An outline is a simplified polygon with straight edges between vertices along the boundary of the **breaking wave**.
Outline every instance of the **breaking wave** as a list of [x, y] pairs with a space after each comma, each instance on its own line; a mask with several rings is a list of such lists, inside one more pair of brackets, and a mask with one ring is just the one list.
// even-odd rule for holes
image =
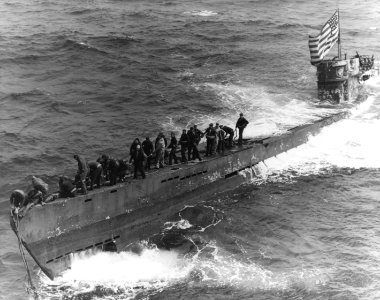
[[218, 13], [212, 11], [206, 10], [194, 10], [196, 11], [186, 12], [183, 14], [187, 15], [200, 16], [205, 17], [218, 15]]
[[302, 287], [311, 290], [326, 283], [329, 279], [329, 270], [311, 269], [297, 269], [286, 272], [274, 272], [266, 269], [253, 262], [241, 260], [217, 246], [215, 241], [211, 241], [205, 247], [197, 249], [197, 253], [190, 257], [184, 256], [174, 251], [167, 251], [154, 248], [145, 248], [139, 255], [131, 252], [111, 253], [100, 253], [93, 255], [76, 255], [71, 269], [67, 271], [53, 282], [41, 275], [41, 287], [40, 293], [43, 298], [58, 297], [70, 298], [76, 296], [79, 300], [86, 296], [111, 297], [115, 299], [129, 299], [139, 296], [149, 296], [160, 292], [165, 288], [179, 286], [183, 284], [193, 284], [194, 288], [211, 287], [220, 287], [225, 286], [248, 291], [285, 290]]
[[305, 175], [330, 173], [342, 169], [351, 170], [364, 168], [371, 169], [375, 169], [380, 168], [380, 158], [377, 150], [380, 146], [380, 140], [375, 138], [380, 129], [380, 119], [377, 113], [371, 112], [376, 98], [372, 95], [369, 99], [351, 111], [353, 116], [324, 128], [321, 133], [310, 138], [308, 143], [269, 159], [255, 167], [255, 172], [259, 177], [258, 181], [262, 180], [277, 181], [287, 181], [297, 177]]

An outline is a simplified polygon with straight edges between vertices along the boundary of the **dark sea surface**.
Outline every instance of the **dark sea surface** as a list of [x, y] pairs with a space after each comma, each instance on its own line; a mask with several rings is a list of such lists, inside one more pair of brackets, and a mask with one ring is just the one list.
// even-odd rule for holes
[[[241, 110], [250, 121], [246, 136], [254, 137], [277, 133], [335, 111], [337, 109], [316, 107], [316, 69], [310, 64], [307, 43], [308, 34], [316, 34], [338, 6], [336, 1], [276, 0], [195, 1], [51, 0], [5, 0], [0, 2], [0, 171], [0, 299], [27, 299], [25, 271], [15, 236], [9, 226], [9, 194], [16, 188], [26, 189], [33, 174], [42, 177], [56, 190], [59, 174], [73, 175], [77, 167], [72, 154], [81, 153], [92, 161], [105, 152], [119, 158], [127, 158], [130, 143], [135, 137], [154, 136], [160, 131], [177, 133], [195, 123], [202, 128], [216, 121], [233, 126]], [[326, 128], [307, 144], [271, 159], [255, 167], [255, 179], [231, 191], [225, 191], [192, 208], [185, 208], [178, 223], [166, 223], [168, 240], [181, 238], [194, 244], [192, 252], [184, 254], [181, 247], [168, 251], [144, 245], [141, 255], [132, 253], [84, 255], [76, 258], [71, 269], [53, 282], [41, 275], [32, 260], [28, 258], [41, 299], [380, 299], [380, 158], [379, 154], [380, 110], [380, 80], [371, 80], [367, 91], [372, 95], [355, 110], [352, 117]], [[377, 0], [356, 1], [339, 1], [343, 52], [380, 55], [380, 4]]]

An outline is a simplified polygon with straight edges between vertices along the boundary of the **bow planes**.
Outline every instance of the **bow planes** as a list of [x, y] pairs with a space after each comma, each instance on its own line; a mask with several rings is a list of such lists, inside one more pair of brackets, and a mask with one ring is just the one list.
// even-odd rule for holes
[[[255, 175], [252, 169], [255, 165], [307, 142], [310, 136], [318, 134], [324, 127], [348, 117], [352, 112], [343, 105], [342, 110], [313, 122], [292, 128], [281, 134], [262, 138], [245, 140], [243, 145], [233, 147], [222, 154], [206, 157], [202, 161], [180, 164], [149, 172], [144, 180], [136, 180], [129, 178], [125, 181], [111, 186], [102, 186], [85, 194], [69, 198], [59, 198], [44, 205], [36, 205], [21, 216], [19, 206], [11, 209], [10, 222], [20, 244], [20, 250], [23, 255], [22, 244], [41, 269], [52, 280], [63, 271], [69, 268], [74, 254], [93, 249], [109, 251], [125, 251], [132, 242], [149, 238], [153, 234], [172, 216], [179, 212], [185, 206], [193, 205], [216, 193], [230, 189], [250, 180]], [[322, 101], [328, 101], [334, 104], [349, 102], [356, 104], [364, 101], [366, 97], [361, 91], [362, 84], [371, 77], [379, 75], [379, 64], [375, 62], [374, 57], [356, 55], [350, 58], [342, 58], [340, 53], [336, 58], [324, 59], [328, 51], [338, 40], [340, 52], [339, 13], [335, 13], [322, 29], [318, 36], [308, 37], [311, 56], [311, 63], [317, 67], [318, 89], [318, 98]]]

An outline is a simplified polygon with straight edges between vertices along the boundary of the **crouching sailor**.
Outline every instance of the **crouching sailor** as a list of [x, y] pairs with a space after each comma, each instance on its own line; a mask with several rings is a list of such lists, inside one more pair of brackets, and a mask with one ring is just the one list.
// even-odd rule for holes
[[100, 163], [96, 162], [90, 162], [89, 164], [88, 162], [89, 170], [90, 188], [92, 191], [93, 189], [94, 183], [96, 184], [98, 188], [101, 186], [101, 182], [103, 171], [102, 165]]
[[27, 204], [30, 204], [35, 205], [44, 202], [44, 201], [48, 194], [48, 184], [46, 183], [41, 179], [34, 176], [32, 176], [32, 190], [29, 191], [27, 197]]
[[24, 206], [26, 197], [24, 191], [20, 190], [14, 190], [11, 195], [10, 198], [11, 209], [12, 213], [15, 212], [17, 213], [20, 208]]
[[71, 179], [66, 176], [61, 176], [59, 179], [59, 198], [63, 198], [74, 197], [76, 196], [76, 187]]

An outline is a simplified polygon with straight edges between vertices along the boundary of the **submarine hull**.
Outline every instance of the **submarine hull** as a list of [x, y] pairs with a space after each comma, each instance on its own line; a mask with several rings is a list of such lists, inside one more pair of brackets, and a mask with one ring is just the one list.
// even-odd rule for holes
[[[17, 229], [24, 246], [45, 274], [52, 279], [70, 266], [73, 254], [94, 249], [106, 249], [111, 245], [115, 251], [124, 251], [131, 243], [148, 238], [152, 234], [157, 233], [164, 222], [171, 216], [177, 213], [186, 205], [192, 205], [200, 202], [215, 193], [231, 189], [253, 177], [252, 167], [260, 162], [303, 144], [307, 142], [310, 135], [317, 134], [323, 128], [348, 116], [349, 112], [345, 111], [324, 118], [312, 123], [293, 128], [278, 136], [272, 136], [258, 140], [248, 140], [244, 145], [227, 151], [222, 155], [216, 155], [201, 162], [177, 165], [154, 171], [148, 174], [145, 180], [129, 180], [123, 183], [94, 190], [88, 194], [70, 198], [60, 199], [42, 206], [33, 207], [19, 222]], [[15, 219], [11, 216], [11, 226], [16, 231]]]

